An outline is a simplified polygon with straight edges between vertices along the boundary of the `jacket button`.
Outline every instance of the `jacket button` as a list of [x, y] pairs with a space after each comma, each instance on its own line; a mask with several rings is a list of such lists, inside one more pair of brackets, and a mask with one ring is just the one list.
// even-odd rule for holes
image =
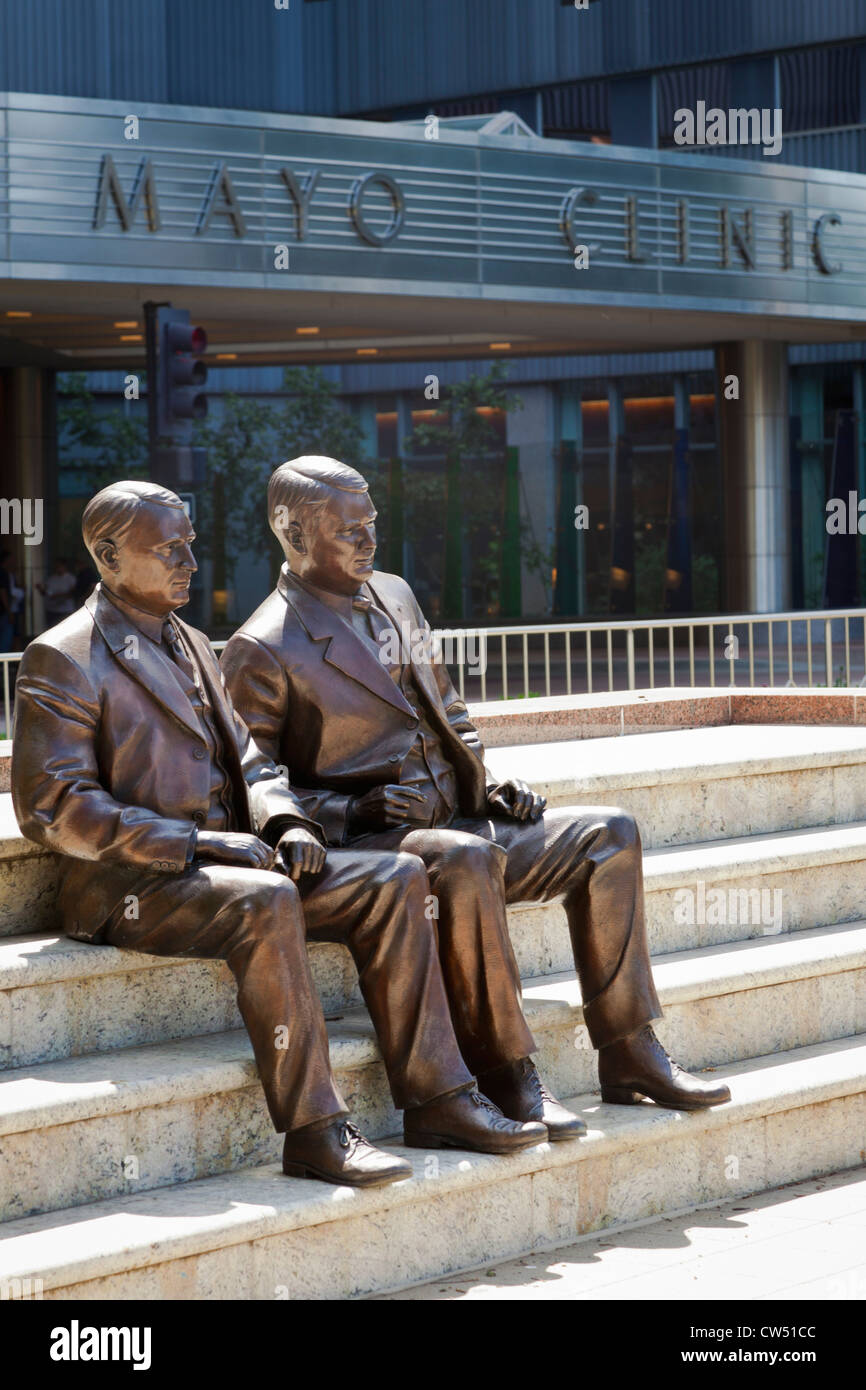
[[401, 762], [400, 755], [394, 754], [395, 755], [390, 755], [388, 759], [389, 763], [394, 764]]
[[414, 731], [416, 724], [417, 720], [407, 720], [406, 726], [408, 730]]
[[194, 822], [199, 825], [203, 824], [206, 819], [206, 815], [204, 811], [199, 810], [193, 813], [193, 818]]
[[203, 760], [206, 755], [204, 750], [196, 748], [193, 754], [194, 759], [199, 760]]

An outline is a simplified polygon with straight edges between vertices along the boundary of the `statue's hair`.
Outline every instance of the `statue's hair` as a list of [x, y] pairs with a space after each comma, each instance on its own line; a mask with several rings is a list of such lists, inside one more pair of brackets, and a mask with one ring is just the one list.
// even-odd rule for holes
[[87, 502], [82, 519], [82, 533], [85, 544], [94, 561], [98, 562], [95, 547], [100, 541], [111, 540], [116, 546], [123, 540], [133, 526], [139, 510], [144, 506], [157, 505], [185, 510], [181, 499], [168, 489], [152, 482], [140, 480], [123, 480], [105, 487]]
[[368, 485], [362, 475], [353, 468], [330, 457], [307, 455], [283, 463], [275, 470], [269, 481], [267, 499], [269, 525], [275, 535], [281, 540], [289, 523], [296, 520], [304, 531], [314, 525], [316, 516], [326, 507], [334, 492], [346, 492], [362, 494], [368, 491]]

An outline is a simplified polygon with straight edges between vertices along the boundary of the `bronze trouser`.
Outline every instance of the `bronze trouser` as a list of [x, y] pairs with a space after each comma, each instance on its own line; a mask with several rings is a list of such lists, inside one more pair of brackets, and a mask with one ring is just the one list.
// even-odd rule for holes
[[477, 1074], [529, 1055], [537, 1046], [522, 1013], [520, 977], [508, 931], [505, 909], [506, 849], [474, 833], [452, 826], [445, 828], [388, 831], [364, 836], [357, 845], [402, 849], [424, 861], [437, 913], [440, 959], [458, 1043], [469, 1067]]
[[321, 875], [304, 878], [300, 892], [287, 877], [274, 872], [204, 864], [177, 876], [153, 875], [139, 891], [138, 920], [126, 920], [119, 906], [109, 923], [104, 939], [111, 944], [154, 954], [226, 959], [238, 983], [238, 1006], [250, 1036], [273, 1124], [281, 1132], [348, 1111], [331, 1074], [325, 1021], [308, 966], [305, 938], [345, 942], [355, 959], [361, 988], [375, 1027], [396, 1107], [408, 1108], [472, 1083], [455, 1039], [437, 955], [435, 924], [424, 914], [429, 885], [422, 864], [411, 856], [330, 849]]
[[[583, 1000], [584, 1018], [593, 1046], [599, 1048], [621, 1039], [662, 1014], [653, 982], [645, 927], [641, 843], [638, 829], [632, 816], [611, 807], [566, 807], [548, 811], [534, 824], [511, 820], [455, 818], [447, 829], [398, 830], [364, 838], [363, 845], [410, 850], [426, 861], [433, 891], [440, 896], [440, 948], [452, 1011], [470, 999], [481, 1037], [489, 1013], [508, 992], [505, 983], [520, 989], [512, 954], [492, 971], [497, 994], [491, 990], [489, 957], [478, 949], [480, 941], [507, 936], [505, 904], [563, 898]], [[451, 934], [442, 932], [443, 903], [449, 903], [449, 882], [455, 876], [448, 862], [448, 846], [462, 845], [464, 855], [472, 844], [498, 848], [504, 871], [496, 891], [474, 899], [471, 881], [461, 890], [462, 912], [444, 908], [451, 921]], [[475, 1053], [457, 1026], [457, 1032], [465, 1057], [478, 1074], [498, 1064]], [[479, 912], [490, 918], [481, 927], [475, 917]]]

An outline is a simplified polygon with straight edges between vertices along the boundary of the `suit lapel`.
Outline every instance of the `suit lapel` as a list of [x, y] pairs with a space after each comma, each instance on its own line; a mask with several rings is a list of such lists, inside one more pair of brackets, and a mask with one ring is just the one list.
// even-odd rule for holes
[[[441, 701], [429, 660], [417, 660], [417, 649], [420, 644], [420, 633], [414, 621], [415, 616], [411, 609], [399, 599], [385, 596], [372, 581], [367, 583], [377, 605], [387, 614], [400, 637], [403, 660], [410, 663], [419, 687], [433, 709], [444, 714], [441, 705]], [[403, 639], [404, 634], [408, 634], [408, 645]]]
[[167, 664], [160, 659], [149, 640], [133, 628], [131, 621], [103, 596], [98, 585], [85, 605], [90, 612], [97, 627], [120, 667], [157, 701], [171, 717], [201, 739], [201, 732], [194, 713]]
[[482, 814], [485, 803], [485, 775], [483, 761], [470, 751], [450, 723], [433, 669], [430, 656], [419, 660], [417, 629], [418, 615], [410, 606], [397, 598], [385, 597], [382, 588], [377, 588], [375, 581], [367, 584], [379, 607], [383, 609], [400, 632], [409, 631], [412, 653], [405, 658], [410, 660], [417, 686], [426, 705], [432, 729], [439, 734], [445, 756], [449, 758], [462, 788], [460, 796], [461, 805], [468, 814]]
[[372, 693], [404, 713], [411, 714], [412, 710], [385, 667], [348, 624], [333, 610], [281, 573], [278, 589], [293, 608], [313, 641], [327, 643], [323, 650], [323, 659], [354, 681], [364, 686]]
[[204, 682], [225, 749], [227, 753], [237, 752], [237, 735], [233, 715], [226, 698], [222, 683], [213, 668], [213, 659], [208, 646], [202, 639], [201, 634], [178, 619], [176, 614], [174, 620], [181, 630], [185, 640], [194, 653], [199, 672]]
[[222, 743], [222, 761], [229, 775], [234, 794], [233, 803], [239, 829], [248, 831], [250, 827], [249, 814], [249, 791], [244, 774], [242, 749], [238, 746], [238, 732], [233, 711], [229, 703], [209, 646], [200, 633], [178, 620], [175, 614], [175, 620], [194, 655], [211, 704], [213, 715]]

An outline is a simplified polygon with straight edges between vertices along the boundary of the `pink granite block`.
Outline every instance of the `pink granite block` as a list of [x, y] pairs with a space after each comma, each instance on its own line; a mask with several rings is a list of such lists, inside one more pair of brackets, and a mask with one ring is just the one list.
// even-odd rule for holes
[[489, 747], [523, 745], [542, 742], [561, 741], [619, 734], [622, 726], [621, 696], [615, 694], [603, 697], [579, 695], [477, 703], [469, 706], [469, 713], [478, 730], [484, 744]]
[[856, 723], [856, 696], [851, 692], [792, 689], [782, 690], [744, 690], [731, 692], [732, 723], [785, 723], [815, 725], [843, 725]]
[[[684, 692], [636, 692], [623, 702], [624, 733], [710, 727], [731, 723], [730, 695], [727, 689], [718, 691]], [[647, 695], [661, 697], [647, 699]]]

